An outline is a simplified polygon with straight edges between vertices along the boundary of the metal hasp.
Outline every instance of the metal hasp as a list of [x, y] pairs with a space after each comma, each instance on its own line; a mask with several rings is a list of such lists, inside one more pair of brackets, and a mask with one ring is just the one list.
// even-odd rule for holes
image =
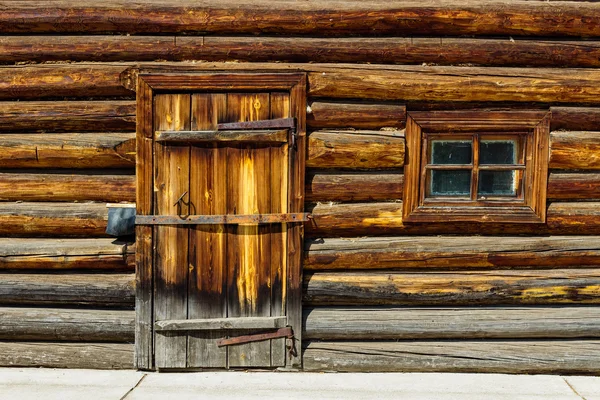
[[294, 335], [292, 327], [288, 326], [275, 330], [277, 331], [245, 335], [228, 338], [220, 339], [216, 342], [218, 347], [256, 342], [280, 338], [287, 338], [288, 340], [287, 350], [290, 357], [296, 356], [297, 354]]
[[179, 225], [177, 224], [191, 225], [252, 224], [267, 224], [284, 223], [303, 222], [308, 221], [312, 216], [308, 213], [287, 213], [285, 214], [244, 214], [236, 215], [232, 214], [220, 215], [192, 215], [188, 216], [166, 215], [136, 215], [135, 221], [136, 225]]

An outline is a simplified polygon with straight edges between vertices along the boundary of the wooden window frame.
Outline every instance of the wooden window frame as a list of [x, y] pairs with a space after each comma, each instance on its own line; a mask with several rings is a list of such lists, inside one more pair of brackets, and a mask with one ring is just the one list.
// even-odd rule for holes
[[[407, 116], [406, 134], [407, 154], [406, 160], [403, 196], [403, 222], [442, 222], [449, 221], [515, 223], [544, 223], [546, 218], [546, 194], [548, 175], [549, 151], [549, 133], [550, 113], [546, 111], [498, 111], [463, 110], [455, 111], [410, 112]], [[471, 200], [458, 200], [440, 198], [432, 199], [426, 197], [426, 188], [425, 177], [426, 171], [428, 138], [434, 136], [444, 136], [450, 138], [462, 138], [473, 137], [477, 135], [495, 135], [503, 137], [525, 137], [522, 197], [517, 199], [503, 198], [476, 199], [472, 179]]]

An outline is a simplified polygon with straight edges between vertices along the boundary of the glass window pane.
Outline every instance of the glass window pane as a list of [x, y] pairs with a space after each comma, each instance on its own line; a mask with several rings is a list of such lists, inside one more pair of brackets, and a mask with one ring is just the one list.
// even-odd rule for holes
[[491, 196], [489, 195], [502, 196], [517, 196], [517, 171], [511, 170], [507, 171], [479, 171], [478, 195]]
[[472, 142], [463, 140], [431, 140], [431, 164], [470, 164], [472, 157]]
[[481, 140], [480, 145], [479, 164], [517, 164], [517, 139], [514, 140]]
[[435, 196], [470, 196], [471, 178], [471, 170], [430, 170], [430, 195]]

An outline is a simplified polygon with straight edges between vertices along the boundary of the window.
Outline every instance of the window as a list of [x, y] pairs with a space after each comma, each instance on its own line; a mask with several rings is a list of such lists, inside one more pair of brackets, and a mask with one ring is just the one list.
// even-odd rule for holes
[[539, 111], [465, 111], [412, 112], [408, 117], [406, 131], [407, 153], [407, 164], [405, 169], [404, 208], [403, 213], [405, 222], [433, 222], [452, 221], [541, 223], [545, 221], [545, 210], [548, 167], [549, 113]]

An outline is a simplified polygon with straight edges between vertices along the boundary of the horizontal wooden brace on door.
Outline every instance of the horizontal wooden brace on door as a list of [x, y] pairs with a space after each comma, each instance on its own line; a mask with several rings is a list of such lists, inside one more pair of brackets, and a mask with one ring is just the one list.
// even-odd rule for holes
[[278, 329], [287, 326], [287, 317], [281, 316], [279, 317], [246, 317], [224, 318], [198, 319], [176, 320], [165, 320], [155, 322], [154, 327], [156, 331], [190, 331], [213, 330], [226, 330], [249, 329]]
[[175, 142], [198, 143], [221, 142], [231, 142], [276, 143], [288, 143], [288, 129], [275, 129], [265, 130], [228, 130], [206, 131], [155, 131], [155, 140], [158, 142]]
[[308, 213], [288, 213], [284, 214], [256, 214], [224, 215], [191, 215], [187, 216], [167, 215], [136, 215], [135, 223], [138, 225], [175, 225], [179, 224], [190, 225], [204, 225], [227, 224], [267, 224], [282, 223], [303, 222], [308, 221], [312, 216]]

